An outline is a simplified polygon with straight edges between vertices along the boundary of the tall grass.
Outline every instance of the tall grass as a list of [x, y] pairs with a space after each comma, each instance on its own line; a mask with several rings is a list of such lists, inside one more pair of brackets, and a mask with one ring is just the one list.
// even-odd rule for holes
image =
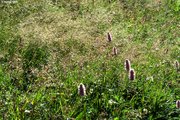
[[[180, 99], [179, 60], [179, 25], [179, 0], [113, 0], [109, 0], [105, 1], [101, 0], [94, 1], [78, 0], [44, 0], [32, 1], [20, 0], [14, 4], [8, 4], [4, 2], [0, 2], [0, 65], [0, 119], [75, 119], [79, 120], [88, 119], [112, 119], [116, 120], [127, 119], [157, 119], [178, 120], [180, 116], [180, 109], [176, 105]], [[124, 63], [129, 64], [125, 66]]]

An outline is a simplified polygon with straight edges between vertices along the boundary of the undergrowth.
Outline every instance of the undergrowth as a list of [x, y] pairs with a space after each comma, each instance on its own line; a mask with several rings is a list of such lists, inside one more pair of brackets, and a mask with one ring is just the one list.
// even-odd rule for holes
[[[176, 0], [109, 0], [105, 1], [101, 0], [49, 0], [45, 1], [41, 0], [31, 0], [33, 1], [19, 0], [14, 3], [10, 3], [3, 0], [0, 3], [0, 80], [0, 118], [3, 119], [66, 119], [70, 120], [97, 119], [112, 119], [116, 120], [129, 119], [138, 119], [149, 120], [153, 119], [178, 120], [180, 116], [180, 110], [176, 105], [176, 101], [180, 100], [180, 85], [179, 66], [177, 65], [180, 61], [179, 19], [180, 1]], [[135, 80], [129, 80], [129, 72], [124, 68], [124, 63], [127, 59], [131, 62], [131, 66], [135, 72]], [[78, 87], [82, 83], [86, 89], [86, 96], [79, 96]], [[108, 40], [108, 32], [112, 40]]]

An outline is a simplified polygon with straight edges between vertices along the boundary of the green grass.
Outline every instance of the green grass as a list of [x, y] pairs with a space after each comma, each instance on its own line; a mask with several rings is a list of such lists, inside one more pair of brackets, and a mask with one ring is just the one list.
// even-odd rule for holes
[[[171, 120], [178, 120], [180, 117], [180, 109], [176, 108], [176, 101], [180, 99], [180, 83], [179, 68], [175, 68], [175, 61], [180, 62], [179, 13], [180, 7], [180, 0], [109, 0], [105, 1], [101, 0], [45, 0], [34, 0], [30, 1], [26, 0], [18, 0], [16, 4], [11, 4], [0, 2], [0, 99], [0, 119], [23, 119], [27, 120], [32, 119], [69, 119], [84, 120], [105, 119], [122, 120], [131, 119], [156, 120], [160, 119]], [[136, 72], [135, 80], [130, 81], [127, 72], [124, 67], [124, 63], [127, 58], [131, 61], [131, 66]], [[87, 95], [82, 97], [78, 93], [78, 87], [81, 82], [85, 85]], [[107, 38], [108, 31], [112, 36], [112, 41], [108, 43]], [[117, 48], [118, 53], [114, 56], [112, 51], [113, 47]]]

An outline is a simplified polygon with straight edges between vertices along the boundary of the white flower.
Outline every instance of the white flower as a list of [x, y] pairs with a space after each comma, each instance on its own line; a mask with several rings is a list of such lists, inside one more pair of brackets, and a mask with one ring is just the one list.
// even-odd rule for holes
[[30, 113], [32, 111], [28, 110], [25, 110], [25, 113]]

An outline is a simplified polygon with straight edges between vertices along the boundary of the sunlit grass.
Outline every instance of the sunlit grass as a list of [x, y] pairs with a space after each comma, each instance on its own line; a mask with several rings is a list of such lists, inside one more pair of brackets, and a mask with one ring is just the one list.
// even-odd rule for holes
[[180, 53], [179, 46], [179, 11], [178, 1], [158, 0], [147, 0], [131, 1], [117, 0], [104, 1], [100, 0], [94, 1], [80, 0], [65, 1], [67, 0], [56, 1], [50, 0], [46, 1], [38, 0], [29, 2], [25, 0], [21, 0], [14, 4], [10, 4], [0, 3], [1, 14], [0, 15], [0, 64], [0, 119], [74, 119], [78, 120], [85, 119], [112, 119], [116, 120], [127, 119], [179, 119], [180, 115], [179, 103], [180, 97], [179, 54]]

